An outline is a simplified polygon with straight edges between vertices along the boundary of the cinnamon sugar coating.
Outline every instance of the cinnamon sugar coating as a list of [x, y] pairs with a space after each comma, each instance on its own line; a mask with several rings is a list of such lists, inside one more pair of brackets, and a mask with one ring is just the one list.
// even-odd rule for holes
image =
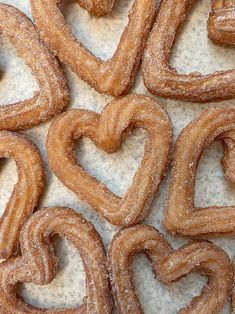
[[195, 174], [200, 157], [205, 148], [215, 140], [222, 140], [224, 145], [224, 156], [222, 160], [222, 164], [225, 174], [225, 179], [233, 183], [235, 182], [235, 167], [234, 163], [235, 151], [235, 109], [231, 108], [217, 108], [204, 111], [197, 119], [192, 122], [182, 131], [177, 140], [174, 151], [173, 162], [173, 167], [168, 195], [165, 219], [165, 225], [168, 230], [175, 233], [193, 236], [207, 234], [218, 235], [222, 233], [235, 233], [235, 210], [234, 206], [214, 206], [202, 208], [196, 208], [194, 204]]
[[14, 47], [18, 56], [21, 57], [30, 68], [38, 83], [39, 89], [31, 99], [12, 104], [7, 104], [0, 107], [0, 130], [9, 130], [14, 131], [22, 129], [26, 129], [41, 123], [60, 113], [69, 102], [69, 96], [67, 83], [64, 77], [63, 72], [56, 59], [42, 43], [30, 19], [24, 14], [16, 8], [12, 6], [4, 4], [0, 4], [0, 33], [5, 37], [7, 37]]
[[[59, 207], [53, 208], [46, 208], [35, 213], [25, 225], [21, 234], [21, 248], [22, 256], [12, 258], [0, 264], [0, 307], [1, 313], [14, 314], [37, 314], [41, 313], [56, 314], [105, 314], [111, 314], [113, 306], [111, 301], [109, 283], [106, 264], [106, 259], [103, 246], [102, 241], [92, 224], [85, 220], [82, 216], [71, 209]], [[81, 255], [87, 276], [86, 293], [86, 298], [84, 298], [84, 303], [81, 307], [72, 309], [39, 309], [25, 303], [16, 293], [16, 283], [32, 283], [40, 285], [46, 285], [50, 283], [56, 275], [57, 269], [57, 259], [54, 254], [54, 249], [50, 238], [55, 234], [58, 234], [70, 240], [79, 251]]]
[[190, 304], [178, 312], [181, 314], [213, 314], [220, 313], [229, 296], [233, 281], [233, 270], [228, 257], [224, 251], [213, 244], [205, 241], [196, 241], [181, 248], [174, 251], [170, 245], [158, 231], [153, 227], [145, 225], [138, 225], [121, 231], [113, 238], [108, 255], [108, 264], [113, 294], [120, 314], [143, 314], [144, 312], [138, 299], [138, 295], [133, 282], [132, 263], [133, 257], [139, 253], [145, 253], [151, 262], [157, 278], [164, 284], [169, 284], [177, 280], [193, 271], [197, 271], [208, 276], [209, 280], [207, 286], [203, 288], [201, 294], [193, 299]]
[[[86, 201], [106, 219], [113, 224], [121, 226], [125, 226], [139, 222], [146, 216], [148, 209], [159, 186], [167, 170], [170, 156], [172, 141], [172, 124], [166, 112], [157, 103], [147, 96], [137, 95], [130, 95], [115, 100], [105, 107], [101, 114], [86, 110], [70, 110], [58, 117], [51, 126], [49, 130], [46, 144], [49, 164], [51, 169], [65, 186], [77, 194], [79, 198]], [[145, 153], [141, 163], [133, 179], [133, 182], [123, 198], [114, 195], [106, 186], [90, 175], [79, 165], [75, 158], [75, 140], [79, 139], [83, 136], [90, 138], [95, 144], [95, 145], [108, 153], [116, 152], [120, 147], [123, 140], [135, 126], [146, 130], [148, 134], [148, 140], [145, 147]]]
[[24, 223], [31, 215], [38, 203], [44, 187], [44, 168], [42, 159], [39, 151], [35, 145], [25, 136], [7, 131], [0, 131], [0, 158], [11, 158], [15, 160], [18, 172], [18, 181], [15, 186], [4, 212], [0, 220], [0, 258], [5, 259], [9, 257], [17, 251], [19, 246], [19, 237], [20, 231]]
[[[146, 40], [153, 22], [156, 10], [156, 0], [135, 0], [132, 8], [129, 14], [129, 22], [122, 35], [117, 49], [112, 58], [106, 61], [96, 57], [85, 47], [79, 39], [76, 39], [60, 11], [59, 7], [63, 0], [31, 0], [32, 11], [35, 22], [42, 39], [59, 58], [63, 62], [67, 65], [83, 80], [99, 92], [117, 96], [126, 93], [132, 85], [145, 45]], [[103, 13], [108, 13], [112, 8], [114, 1], [96, 1], [79, 0], [78, 3], [90, 11], [99, 15]]]
[[[235, 70], [221, 71], [206, 75], [196, 72], [188, 74], [179, 74], [170, 64], [170, 58], [173, 44], [179, 30], [187, 18], [188, 13], [194, 0], [162, 0], [157, 18], [148, 38], [143, 58], [142, 69], [144, 81], [146, 86], [151, 93], [161, 96], [187, 101], [200, 102], [219, 101], [235, 97]], [[235, 44], [234, 26], [235, 24], [235, 8], [234, 1], [228, 0], [214, 0], [208, 23], [209, 35], [214, 41], [220, 44]]]

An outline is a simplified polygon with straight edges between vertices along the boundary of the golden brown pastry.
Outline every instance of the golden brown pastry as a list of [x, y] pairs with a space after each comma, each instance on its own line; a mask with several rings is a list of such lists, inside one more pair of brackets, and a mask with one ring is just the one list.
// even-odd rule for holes
[[18, 250], [19, 243], [19, 235], [23, 224], [27, 220], [34, 210], [38, 203], [44, 187], [44, 168], [42, 159], [39, 151], [37, 148], [26, 136], [6, 131], [0, 131], [0, 158], [11, 158], [15, 160], [18, 172], [18, 181], [15, 186], [4, 212], [0, 220], [0, 259], [5, 259], [9, 257]]
[[113, 294], [120, 314], [143, 314], [144, 312], [138, 299], [138, 295], [133, 282], [132, 263], [133, 257], [139, 253], [145, 253], [151, 262], [156, 276], [162, 283], [169, 284], [177, 280], [193, 271], [197, 271], [209, 277], [208, 285], [202, 291], [201, 295], [194, 298], [190, 304], [178, 312], [181, 314], [213, 314], [220, 313], [229, 296], [233, 281], [233, 270], [228, 257], [224, 251], [213, 244], [205, 241], [196, 241], [181, 248], [174, 251], [170, 245], [158, 231], [154, 227], [143, 225], [139, 225], [121, 230], [113, 239], [108, 254], [108, 264]]
[[[85, 47], [79, 39], [76, 39], [61, 13], [59, 7], [63, 0], [31, 0], [33, 17], [42, 39], [59, 58], [63, 62], [67, 65], [83, 80], [99, 92], [117, 96], [126, 93], [132, 85], [145, 45], [146, 40], [153, 22], [156, 10], [156, 0], [135, 0], [133, 7], [129, 14], [129, 22], [122, 35], [117, 49], [112, 58], [106, 61], [96, 57]], [[101, 15], [109, 12], [113, 5], [114, 1], [98, 1], [79, 0], [78, 3], [90, 11], [95, 14]]]
[[[56, 314], [111, 314], [113, 306], [111, 300], [108, 276], [107, 271], [105, 254], [101, 238], [94, 228], [92, 224], [87, 221], [79, 214], [68, 208], [56, 207], [41, 210], [35, 213], [25, 225], [21, 234], [21, 248], [22, 256], [12, 258], [0, 264], [0, 312], [6, 314], [37, 314], [41, 313]], [[51, 239], [54, 234], [58, 234], [70, 240], [79, 251], [81, 255], [87, 276], [86, 289], [86, 298], [84, 298], [84, 303], [81, 307], [72, 309], [42, 309], [36, 308], [25, 303], [16, 293], [16, 283], [33, 283], [39, 285], [45, 285], [50, 283], [56, 275], [57, 269], [57, 259], [55, 255]]]
[[[202, 102], [217, 101], [235, 97], [235, 70], [223, 71], [218, 71], [212, 74], [204, 75], [197, 72], [186, 74], [179, 74], [170, 64], [171, 51], [176, 37], [179, 30], [185, 21], [192, 4], [196, 0], [162, 0], [156, 21], [148, 38], [143, 58], [142, 68], [145, 85], [151, 93], [161, 96], [188, 101]], [[235, 24], [235, 8], [234, 1], [228, 0], [214, 0], [213, 6], [208, 25], [209, 27], [209, 36], [215, 41], [219, 43], [235, 44], [235, 38], [233, 25]]]
[[[167, 170], [171, 150], [172, 140], [172, 124], [165, 110], [149, 97], [140, 95], [131, 95], [115, 100], [105, 107], [101, 114], [86, 110], [70, 110], [58, 117], [51, 126], [49, 130], [46, 144], [48, 156], [49, 165], [52, 170], [65, 186], [77, 194], [79, 198], [86, 201], [105, 218], [113, 224], [121, 226], [125, 226], [139, 222], [147, 215], [148, 208], [152, 201]], [[88, 137], [101, 149], [109, 153], [113, 153], [119, 149], [123, 140], [134, 127], [142, 128], [146, 130], [148, 134], [148, 140], [145, 147], [145, 153], [142, 161], [133, 179], [133, 182], [123, 198], [116, 196], [103, 184], [90, 175], [80, 166], [75, 157], [75, 140], [79, 139], [83, 136]]]
[[64, 77], [63, 72], [56, 59], [42, 43], [32, 23], [28, 17], [16, 8], [12, 6], [0, 3], [0, 33], [5, 37], [7, 37], [14, 47], [18, 56], [22, 58], [26, 64], [30, 67], [32, 72], [37, 80], [39, 87], [39, 91], [35, 92], [34, 96], [30, 99], [13, 104], [7, 104], [0, 107], [0, 130], [8, 130], [15, 131], [21, 129], [26, 129], [41, 123], [60, 113], [69, 102], [69, 95], [67, 83]]
[[165, 225], [168, 230], [176, 234], [176, 233], [193, 236], [205, 234], [218, 234], [235, 232], [235, 206], [212, 206], [204, 208], [196, 208], [194, 204], [195, 174], [200, 157], [205, 148], [215, 140], [222, 140], [224, 145], [224, 155], [222, 162], [225, 174], [225, 179], [233, 183], [235, 182], [235, 109], [231, 108], [216, 108], [214, 109], [206, 110], [183, 130], [177, 140], [174, 151], [173, 162], [173, 168], [171, 176], [170, 187], [168, 193], [168, 197], [165, 220]]

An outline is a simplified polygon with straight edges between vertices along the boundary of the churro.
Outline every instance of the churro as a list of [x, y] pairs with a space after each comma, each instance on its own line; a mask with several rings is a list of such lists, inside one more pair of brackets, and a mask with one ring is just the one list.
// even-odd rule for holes
[[0, 220], [0, 258], [5, 259], [17, 252], [19, 245], [19, 235], [23, 224], [31, 215], [38, 203], [44, 187], [44, 168], [42, 159], [39, 151], [35, 145], [25, 136], [7, 131], [0, 131], [0, 158], [11, 158], [15, 160], [18, 172], [18, 181], [15, 186], [4, 212]]
[[235, 168], [234, 164], [235, 148], [235, 110], [232, 108], [215, 108], [206, 110], [196, 119], [192, 122], [182, 131], [177, 140], [174, 151], [173, 162], [173, 168], [171, 176], [165, 219], [165, 225], [170, 232], [193, 236], [205, 234], [218, 235], [222, 233], [228, 233], [235, 232], [235, 210], [234, 206], [214, 206], [202, 208], [196, 208], [194, 204], [195, 174], [200, 157], [205, 148], [215, 140], [222, 140], [224, 145], [224, 155], [222, 162], [225, 174], [225, 179], [233, 183], [235, 182]]
[[199, 296], [195, 297], [188, 306], [178, 312], [184, 314], [213, 314], [220, 313], [225, 303], [228, 299], [233, 282], [233, 270], [228, 257], [224, 251], [213, 244], [205, 241], [196, 241], [181, 248], [174, 251], [170, 245], [158, 231], [154, 227], [143, 225], [138, 225], [121, 231], [113, 238], [108, 255], [108, 264], [113, 294], [120, 314], [143, 314], [144, 312], [138, 299], [138, 295], [133, 282], [133, 276], [131, 264], [134, 256], [140, 253], [145, 253], [151, 262], [157, 278], [164, 284], [169, 284], [177, 280], [193, 271], [197, 271], [209, 277], [208, 283]]
[[[196, 0], [162, 0], [157, 18], [148, 38], [143, 58], [142, 68], [144, 81], [146, 86], [151, 93], [161, 96], [188, 101], [202, 102], [217, 101], [235, 97], [235, 70], [223, 71], [218, 71], [212, 74], [204, 75], [200, 73], [196, 72], [188, 74], [180, 74], [169, 64], [173, 44], [180, 28], [187, 18], [188, 12], [192, 4]], [[215, 41], [222, 43], [235, 44], [235, 38], [233, 25], [235, 25], [235, 10], [234, 1], [228, 0], [214, 0], [212, 11], [208, 22], [209, 30], [209, 36]]]
[[[146, 216], [149, 206], [167, 170], [170, 156], [172, 141], [172, 124], [165, 110], [149, 97], [141, 95], [130, 95], [116, 100], [115, 100], [105, 107], [101, 114], [86, 110], [70, 110], [58, 117], [51, 126], [48, 133], [47, 142], [47, 149], [49, 165], [51, 169], [66, 187], [73, 191], [81, 199], [86, 201], [105, 218], [113, 224], [123, 226], [125, 226], [139, 222]], [[141, 163], [133, 179], [133, 182], [123, 198], [114, 195], [106, 186], [90, 175], [79, 165], [75, 158], [75, 145], [74, 141], [84, 136], [90, 138], [99, 148], [105, 150], [108, 154], [117, 151], [120, 147], [123, 139], [128, 135], [130, 130], [135, 127], [142, 128], [146, 130], [148, 134], [148, 140], [145, 147], [145, 153]]]
[[39, 87], [39, 91], [35, 92], [34, 96], [30, 99], [11, 104], [2, 105], [0, 108], [0, 130], [7, 130], [14, 131], [22, 129], [26, 129], [41, 123], [60, 113], [69, 102], [69, 95], [67, 83], [64, 77], [63, 72], [56, 59], [42, 43], [36, 31], [34, 26], [29, 18], [15, 7], [0, 3], [0, 33], [12, 43], [18, 56], [21, 57], [30, 68], [38, 83]]
[[[42, 39], [59, 58], [63, 62], [67, 65], [83, 80], [99, 92], [117, 96], [126, 93], [132, 85], [145, 45], [150, 29], [154, 20], [156, 9], [156, 0], [135, 0], [132, 8], [129, 14], [129, 22], [122, 35], [116, 51], [110, 59], [106, 61], [101, 60], [92, 54], [82, 43], [79, 39], [76, 39], [60, 11], [59, 7], [63, 0], [31, 0], [32, 11], [35, 22]], [[79, 0], [78, 3], [93, 13], [100, 15], [107, 13], [111, 10], [114, 1], [93, 1]]]
[[[0, 307], [1, 313], [16, 314], [34, 314], [45, 313], [52, 314], [56, 313], [63, 314], [75, 313], [80, 314], [111, 314], [113, 306], [111, 300], [106, 261], [102, 240], [94, 228], [92, 224], [87, 221], [79, 214], [68, 208], [56, 207], [41, 210], [35, 213], [25, 225], [22, 230], [20, 243], [21, 247], [22, 256], [14, 257], [0, 264]], [[55, 278], [57, 270], [57, 261], [51, 239], [54, 234], [58, 234], [70, 240], [79, 251], [81, 255], [87, 276], [86, 289], [86, 298], [84, 298], [84, 304], [78, 308], [70, 309], [39, 309], [25, 303], [16, 293], [16, 287], [17, 283], [33, 283], [39, 285], [47, 285]]]

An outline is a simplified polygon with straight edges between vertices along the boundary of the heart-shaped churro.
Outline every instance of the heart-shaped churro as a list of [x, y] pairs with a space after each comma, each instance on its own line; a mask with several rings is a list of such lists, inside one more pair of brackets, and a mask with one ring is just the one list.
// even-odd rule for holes
[[[111, 59], [104, 61], [94, 56], [73, 34], [69, 26], [66, 22], [60, 11], [59, 6], [63, 0], [31, 0], [33, 17], [42, 39], [60, 59], [63, 62], [67, 65], [82, 79], [91, 86], [101, 93], [106, 93], [114, 96], [118, 96], [128, 91], [132, 84], [144, 49], [146, 40], [153, 22], [156, 10], [156, 0], [135, 0], [133, 7], [129, 14], [129, 22], [123, 33], [116, 51]], [[109, 11], [112, 7], [114, 1], [99, 1], [99, 5], [94, 2], [78, 0], [78, 3], [89, 9], [95, 13]]]
[[[14, 314], [37, 314], [41, 313], [56, 314], [111, 314], [113, 306], [112, 304], [105, 255], [102, 241], [92, 224], [87, 221], [80, 215], [74, 211], [68, 208], [57, 207], [41, 210], [34, 214], [22, 229], [21, 238], [21, 248], [22, 256], [12, 258], [0, 264], [0, 309], [1, 313]], [[57, 259], [54, 254], [54, 249], [50, 239], [54, 234], [58, 234], [70, 240], [79, 251], [81, 255], [87, 276], [86, 289], [86, 297], [82, 306], [74, 309], [42, 309], [36, 308], [27, 304], [20, 298], [16, 295], [16, 287], [17, 283], [32, 283], [40, 285], [45, 285], [50, 283], [56, 275], [57, 267]]]
[[195, 176], [198, 163], [201, 155], [204, 149], [215, 140], [222, 140], [224, 144], [224, 155], [222, 162], [225, 174], [225, 179], [233, 183], [235, 182], [235, 166], [234, 162], [235, 154], [235, 109], [231, 108], [217, 108], [204, 111], [199, 118], [190, 123], [181, 133], [176, 143], [173, 160], [173, 167], [168, 195], [165, 222], [167, 229], [173, 233], [177, 233], [192, 236], [204, 234], [218, 234], [235, 232], [235, 206], [215, 206], [203, 208], [195, 208], [194, 201]]
[[208, 284], [202, 291], [201, 295], [194, 298], [190, 304], [179, 312], [182, 314], [215, 314], [220, 313], [225, 303], [228, 299], [233, 282], [233, 270], [228, 257], [224, 251], [213, 244], [205, 241], [200, 241], [194, 242], [174, 251], [170, 245], [158, 231], [154, 227], [143, 225], [139, 225], [122, 230], [114, 237], [108, 255], [108, 264], [113, 294], [120, 314], [143, 314], [144, 312], [139, 302], [136, 290], [133, 281], [133, 275], [131, 265], [134, 256], [140, 253], [145, 253], [152, 263], [153, 269], [158, 279], [165, 284], [169, 284], [177, 280], [193, 271], [197, 271], [208, 276], [209, 280]]
[[15, 160], [18, 172], [18, 181], [7, 204], [4, 212], [0, 220], [0, 258], [5, 259], [7, 258], [17, 251], [19, 244], [19, 236], [23, 223], [29, 218], [39, 201], [44, 185], [44, 168], [40, 153], [36, 146], [24, 136], [22, 135], [6, 131], [0, 131], [0, 158], [12, 158]]
[[[49, 165], [51, 169], [62, 182], [67, 187], [79, 196], [81, 199], [86, 201], [104, 217], [113, 224], [123, 226], [133, 224], [141, 221], [146, 216], [148, 208], [167, 170], [172, 142], [172, 127], [171, 122], [166, 112], [154, 101], [147, 96], [137, 95], [129, 95], [129, 96], [117, 99], [107, 105], [100, 115], [94, 112], [86, 110], [70, 110], [58, 117], [50, 127], [47, 139], [47, 149]], [[75, 148], [74, 141], [84, 136], [90, 138], [99, 148], [104, 150], [108, 153], [112, 153], [120, 148], [122, 140], [128, 135], [128, 131], [135, 127], [142, 128], [146, 130], [148, 134], [148, 140], [145, 147], [145, 153], [141, 163], [134, 177], [132, 185], [128, 190], [123, 198], [114, 195], [108, 188], [86, 172], [78, 163], [75, 159]]]
[[[163, 0], [161, 3], [155, 24], [152, 29], [147, 41], [142, 64], [143, 75], [145, 84], [149, 91], [160, 96], [188, 101], [204, 102], [213, 101], [218, 101], [235, 97], [235, 70], [223, 71], [218, 71], [212, 74], [204, 75], [197, 72], [188, 74], [179, 74], [169, 63], [173, 44], [180, 28], [185, 21], [191, 5], [195, 0]], [[209, 30], [209, 36], [215, 41], [219, 43], [235, 44], [234, 26], [235, 24], [235, 8], [234, 1], [228, 0], [214, 0], [211, 14], [208, 22]]]
[[15, 131], [21, 129], [26, 129], [41, 123], [60, 113], [69, 101], [69, 96], [67, 84], [62, 71], [56, 59], [42, 43], [36, 31], [34, 26], [28, 17], [16, 8], [12, 6], [4, 4], [0, 4], [0, 33], [5, 37], [7, 37], [14, 47], [18, 56], [22, 58], [31, 69], [39, 85], [39, 91], [35, 93], [34, 97], [14, 104], [6, 105], [0, 107], [0, 130], [8, 130]]

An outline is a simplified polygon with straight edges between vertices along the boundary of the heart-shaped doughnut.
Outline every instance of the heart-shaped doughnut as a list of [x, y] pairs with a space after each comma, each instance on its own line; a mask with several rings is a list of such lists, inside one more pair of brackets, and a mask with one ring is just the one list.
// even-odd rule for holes
[[[204, 102], [213, 101], [217, 101], [235, 97], [235, 70], [223, 71], [218, 71], [212, 74], [202, 75], [200, 73], [180, 74], [169, 64], [173, 44], [179, 30], [186, 19], [191, 5], [195, 0], [163, 0], [161, 3], [157, 18], [148, 38], [143, 58], [142, 66], [144, 81], [146, 86], [150, 92], [161, 96], [189, 101]], [[235, 44], [234, 28], [231, 35], [231, 29], [234, 24], [235, 12], [234, 1], [226, 0], [218, 0], [214, 2], [212, 13], [209, 20], [209, 35], [216, 41], [224, 44], [228, 38], [229, 44]], [[219, 20], [214, 18], [214, 14], [219, 15]], [[231, 10], [229, 14], [227, 10]]]
[[[22, 230], [21, 239], [21, 246], [22, 256], [12, 258], [0, 264], [0, 309], [1, 313], [14, 314], [37, 314], [41, 313], [56, 314], [111, 314], [113, 306], [111, 300], [109, 283], [106, 264], [106, 259], [102, 241], [99, 235], [94, 228], [91, 223], [87, 222], [83, 217], [74, 211], [67, 208], [58, 207], [41, 210], [35, 213], [25, 225]], [[40, 285], [45, 285], [50, 283], [56, 275], [57, 265], [57, 259], [54, 254], [53, 246], [50, 239], [54, 234], [58, 234], [70, 240], [79, 251], [81, 255], [87, 276], [86, 289], [86, 296], [84, 303], [81, 307], [74, 309], [42, 309], [36, 308], [25, 303], [22, 299], [17, 296], [15, 289], [17, 283], [32, 283]]]
[[[130, 95], [113, 101], [103, 110], [101, 114], [86, 110], [71, 110], [58, 117], [51, 126], [49, 130], [46, 144], [49, 164], [51, 169], [62, 182], [67, 187], [79, 196], [81, 199], [86, 201], [104, 217], [113, 224], [117, 225], [124, 226], [136, 223], [140, 221], [146, 216], [148, 208], [167, 170], [172, 142], [172, 127], [171, 122], [165, 110], [161, 108], [158, 104], [147, 96], [137, 95]], [[142, 128], [146, 130], [149, 138], [146, 144], [144, 157], [134, 177], [133, 182], [123, 198], [116, 196], [103, 184], [90, 175], [79, 165], [75, 159], [75, 148], [74, 141], [84, 136], [90, 138], [95, 144], [99, 148], [111, 153], [119, 149], [124, 138], [133, 127]]]
[[194, 201], [195, 175], [198, 163], [201, 155], [204, 149], [215, 140], [223, 140], [225, 152], [222, 161], [225, 173], [225, 178], [233, 183], [235, 182], [235, 166], [234, 162], [235, 154], [235, 109], [231, 108], [217, 108], [204, 111], [199, 118], [190, 123], [181, 133], [176, 143], [174, 152], [173, 163], [173, 167], [168, 195], [165, 222], [167, 229], [173, 233], [178, 233], [192, 236], [204, 234], [217, 234], [235, 232], [235, 206], [215, 206], [203, 208], [195, 208]]
[[7, 204], [4, 212], [0, 220], [0, 258], [3, 259], [7, 258], [17, 251], [19, 244], [19, 235], [23, 224], [30, 216], [37, 205], [44, 187], [44, 168], [42, 159], [39, 151], [35, 145], [24, 136], [22, 135], [6, 131], [0, 131], [0, 158], [12, 158], [15, 160], [18, 172], [18, 181]]
[[144, 314], [143, 310], [139, 302], [136, 290], [133, 283], [133, 276], [131, 268], [131, 263], [134, 256], [139, 253], [145, 253], [151, 261], [154, 271], [158, 279], [163, 283], [168, 284], [173, 282], [193, 271], [199, 271], [209, 277], [208, 285], [203, 290], [200, 296], [194, 298], [190, 304], [179, 312], [182, 314], [215, 314], [220, 312], [228, 298], [233, 281], [233, 270], [228, 257], [224, 251], [213, 244], [205, 241], [200, 241], [194, 242], [174, 251], [170, 245], [158, 231], [154, 227], [143, 225], [138, 225], [121, 231], [113, 238], [108, 255], [108, 264], [113, 294], [120, 314]]
[[57, 114], [61, 112], [64, 107], [68, 104], [69, 98], [67, 83], [56, 59], [42, 43], [36, 31], [34, 26], [28, 17], [16, 8], [12, 6], [4, 4], [0, 4], [0, 33], [4, 36], [8, 38], [13, 45], [18, 56], [22, 58], [31, 69], [39, 85], [39, 91], [35, 93], [33, 98], [10, 105], [5, 105], [0, 107], [0, 130], [16, 130], [29, 128], [39, 124]]
[[[66, 22], [59, 9], [62, 0], [31, 0], [33, 17], [42, 39], [59, 58], [63, 62], [67, 65], [82, 79], [91, 86], [101, 93], [106, 93], [114, 96], [118, 96], [128, 91], [132, 84], [140, 61], [147, 37], [153, 22], [156, 10], [156, 0], [135, 0], [133, 7], [129, 15], [129, 22], [123, 33], [117, 49], [112, 58], [106, 61], [96, 57], [74, 36], [69, 26]], [[77, 2], [84, 5], [82, 7], [90, 8], [94, 7], [94, 1], [80, 0]], [[102, 7], [109, 11], [115, 1], [100, 1]]]

